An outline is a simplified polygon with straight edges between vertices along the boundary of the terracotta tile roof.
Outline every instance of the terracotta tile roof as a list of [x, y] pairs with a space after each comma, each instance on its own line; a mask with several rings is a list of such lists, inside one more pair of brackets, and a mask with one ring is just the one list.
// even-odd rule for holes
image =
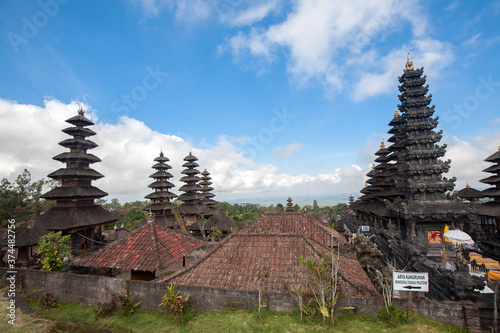
[[199, 248], [206, 243], [189, 235], [182, 234], [154, 223], [146, 223], [142, 227], [131, 232], [126, 238], [120, 239], [94, 252], [89, 253], [76, 259], [73, 264], [77, 266], [128, 269], [147, 271], [152, 271], [164, 269], [179, 260], [185, 255]]
[[259, 218], [242, 230], [241, 233], [249, 233], [280, 234], [284, 233], [291, 234], [302, 235], [315, 241], [325, 246], [332, 246], [331, 237], [333, 236], [336, 246], [338, 241], [343, 245], [346, 241], [337, 231], [325, 225], [318, 219], [310, 215], [305, 214], [302, 212], [293, 212], [271, 213], [265, 212]]
[[[308, 271], [300, 264], [300, 257], [319, 259], [321, 255], [329, 256], [330, 252], [328, 248], [331, 242], [331, 235], [338, 236], [339, 243], [343, 243], [341, 237], [333, 230], [321, 225], [319, 221], [308, 217], [302, 213], [280, 213], [276, 214], [264, 214], [247, 228], [243, 232], [233, 233], [191, 267], [161, 280], [160, 282], [228, 289], [257, 290], [257, 280], [266, 270], [270, 275], [263, 281], [263, 286], [267, 291], [288, 293], [293, 292], [295, 284], [306, 285], [311, 277]], [[360, 265], [352, 254], [340, 254], [340, 293], [344, 296], [373, 296], [378, 294]]]

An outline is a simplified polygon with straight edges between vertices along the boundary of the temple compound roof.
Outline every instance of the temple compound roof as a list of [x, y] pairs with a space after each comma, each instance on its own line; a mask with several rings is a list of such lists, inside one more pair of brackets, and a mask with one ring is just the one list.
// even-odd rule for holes
[[234, 232], [238, 230], [242, 227], [241, 223], [224, 214], [217, 210], [214, 210], [213, 215], [209, 219], [205, 220], [199, 220], [194, 223], [187, 228], [190, 230], [196, 230], [200, 231], [202, 230], [207, 231], [211, 231], [217, 228], [217, 230], [224, 232]]
[[131, 269], [131, 270], [157, 272], [165, 269], [179, 260], [184, 256], [203, 246], [206, 243], [189, 235], [182, 234], [155, 223], [151, 220], [140, 228], [133, 231], [126, 237], [118, 240], [104, 247], [99, 250], [80, 257], [75, 260], [73, 264], [77, 266], [100, 268]]
[[[15, 248], [36, 246], [40, 242], [41, 237], [49, 233], [49, 231], [45, 229], [41, 229], [36, 226], [34, 220], [30, 220], [16, 227]], [[0, 246], [8, 246], [8, 239], [7, 237], [0, 240]]]
[[465, 199], [471, 201], [481, 198], [485, 197], [484, 196], [481, 191], [477, 190], [473, 188], [467, 183], [465, 188], [457, 192], [457, 196], [460, 198]]
[[[257, 290], [257, 282], [260, 276], [267, 272], [268, 276], [263, 280], [263, 289], [272, 292], [293, 293], [296, 284], [306, 285], [311, 278], [310, 272], [299, 262], [301, 257], [318, 259], [322, 256], [329, 258], [332, 235], [335, 243], [342, 243], [341, 238], [334, 230], [330, 231], [318, 221], [302, 213], [265, 213], [241, 232], [231, 234], [192, 266], [160, 281], [180, 285], [188, 285], [212, 287], [226, 289]], [[346, 296], [373, 296], [377, 293], [367, 276], [353, 255], [340, 253], [340, 294]]]

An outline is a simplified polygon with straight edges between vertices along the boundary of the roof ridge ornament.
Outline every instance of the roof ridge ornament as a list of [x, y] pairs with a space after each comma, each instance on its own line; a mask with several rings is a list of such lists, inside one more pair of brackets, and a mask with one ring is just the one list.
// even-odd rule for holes
[[78, 114], [83, 116], [85, 112], [83, 109], [82, 105], [79, 106]]
[[394, 118], [395, 117], [401, 116], [400, 115], [397, 108], [395, 108], [394, 114]]
[[152, 213], [152, 212], [150, 209], [149, 211], [146, 215], [146, 220], [148, 224], [151, 224], [154, 220], [154, 215], [156, 214]]
[[409, 59], [409, 55], [410, 53], [408, 52], [406, 65], [405, 66], [405, 70], [414, 70], [414, 66], [412, 61]]
[[385, 148], [385, 144], [383, 139], [381, 142], [381, 143], [380, 147], [383, 148]]

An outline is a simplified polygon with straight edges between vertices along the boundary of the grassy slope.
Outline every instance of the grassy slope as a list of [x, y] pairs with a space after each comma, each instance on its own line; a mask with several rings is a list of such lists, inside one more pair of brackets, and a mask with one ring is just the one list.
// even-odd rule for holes
[[[125, 317], [119, 314], [106, 318], [98, 318], [94, 311], [97, 307], [90, 307], [72, 304], [61, 304], [57, 308], [45, 310], [37, 306], [37, 302], [32, 302], [35, 309], [45, 319], [19, 314], [14, 331], [5, 319], [0, 320], [0, 332], [47, 332], [54, 326], [54, 322], [69, 322], [85, 324], [92, 327], [109, 328], [114, 332], [323, 332], [327, 331], [356, 332], [464, 332], [464, 330], [442, 325], [420, 317], [415, 320], [410, 324], [390, 325], [376, 318], [352, 315], [338, 318], [335, 327], [324, 325], [319, 321], [301, 323], [296, 314], [289, 314], [265, 312], [261, 318], [253, 311], [209, 312], [197, 314], [195, 319], [188, 323], [182, 324], [175, 320], [165, 313], [157, 313], [138, 311], [131, 316]], [[7, 313], [6, 304], [4, 298], [0, 311], [0, 318], [5, 318]]]

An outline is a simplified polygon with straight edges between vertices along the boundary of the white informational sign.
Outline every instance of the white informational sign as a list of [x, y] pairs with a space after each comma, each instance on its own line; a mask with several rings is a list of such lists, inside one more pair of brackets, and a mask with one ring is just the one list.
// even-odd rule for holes
[[393, 290], [398, 291], [414, 291], [429, 292], [429, 286], [428, 273], [406, 272], [393, 272]]
[[361, 231], [364, 232], [369, 232], [369, 226], [361, 226]]

